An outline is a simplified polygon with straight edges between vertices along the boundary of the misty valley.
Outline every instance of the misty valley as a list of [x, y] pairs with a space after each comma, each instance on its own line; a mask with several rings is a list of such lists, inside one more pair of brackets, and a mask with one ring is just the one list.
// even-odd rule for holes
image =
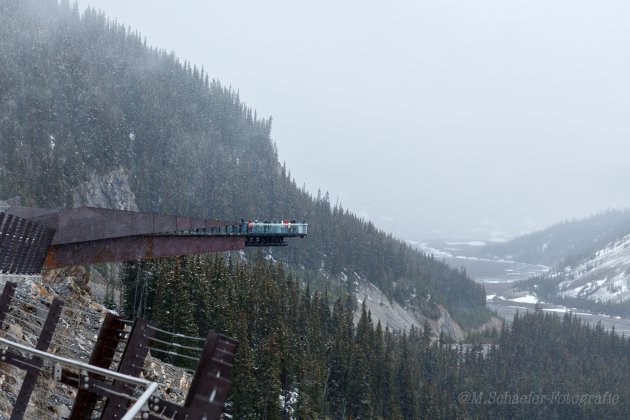
[[530, 294], [528, 283], [532, 283], [532, 278], [543, 276], [552, 269], [542, 264], [537, 265], [523, 262], [506, 260], [498, 258], [481, 257], [484, 241], [430, 241], [417, 243], [417, 247], [425, 252], [430, 253], [441, 259], [447, 264], [456, 269], [464, 269], [473, 280], [484, 286], [487, 296], [487, 306], [509, 322], [518, 313], [522, 314], [528, 312], [543, 311], [561, 314], [570, 313], [591, 324], [599, 323], [607, 330], [614, 329], [617, 334], [628, 335], [630, 331], [630, 316], [626, 315], [622, 316], [615, 311], [606, 314], [605, 308], [602, 312], [589, 308], [589, 302], [573, 302], [576, 306], [566, 306], [552, 302], [546, 302], [538, 296]]

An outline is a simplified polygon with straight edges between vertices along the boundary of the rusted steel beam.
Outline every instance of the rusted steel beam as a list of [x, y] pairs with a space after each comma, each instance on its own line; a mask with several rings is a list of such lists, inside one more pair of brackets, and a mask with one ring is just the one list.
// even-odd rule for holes
[[[90, 364], [99, 367], [109, 369], [117, 347], [119, 343], [124, 337], [124, 333], [119, 332], [124, 330], [125, 325], [118, 316], [108, 312], [103, 322], [96, 342], [89, 361]], [[82, 419], [91, 418], [98, 399], [98, 395], [91, 391], [80, 388], [75, 399], [69, 419]], [[89, 373], [90, 381], [96, 379], [104, 379], [102, 376]], [[78, 386], [78, 378], [74, 386]]]
[[236, 349], [239, 342], [230, 338], [210, 331], [200, 359], [199, 366], [194, 376], [184, 406], [190, 410], [192, 418], [198, 418], [219, 419], [231, 385], [229, 377], [234, 364]]
[[225, 378], [216, 378], [211, 385], [207, 383], [200, 389], [200, 393], [195, 394], [194, 400], [189, 410], [192, 418], [197, 419], [208, 418], [206, 419], [219, 420], [221, 418], [231, 385], [231, 381]]
[[[25, 413], [32, 393], [35, 387], [43, 361], [43, 360], [37, 357], [33, 357], [29, 361], [27, 366], [23, 366], [15, 365], [27, 370], [19, 393], [13, 408], [11, 416], [11, 420], [15, 420], [22, 419]], [[63, 301], [59, 299], [55, 298], [51, 304], [45, 321], [41, 331], [35, 349], [43, 351], [47, 351], [51, 341], [63, 308]]]
[[108, 262], [132, 261], [146, 259], [236, 250], [242, 250], [245, 245], [245, 238], [234, 236], [209, 236], [166, 235], [162, 236], [139, 236], [111, 239], [74, 244], [54, 245], [50, 247], [43, 265], [44, 268], [54, 268], [84, 264], [92, 264]]
[[35, 254], [33, 258], [32, 269], [32, 273], [37, 273], [41, 272], [51, 242], [55, 233], [54, 229], [48, 227], [44, 227], [42, 234], [36, 246]]
[[10, 282], [6, 282], [3, 289], [2, 293], [0, 296], [0, 327], [1, 327], [7, 314], [9, 310], [9, 306], [12, 298], [15, 292], [18, 283]]
[[[135, 322], [118, 368], [118, 372], [128, 375], [138, 377], [143, 369], [144, 362], [149, 350], [149, 344], [150, 340], [155, 334], [155, 330], [148, 327], [148, 321], [138, 318]], [[105, 420], [119, 418], [121, 418], [127, 410], [129, 400], [121, 396], [113, 396], [108, 399], [104, 407], [101, 418]], [[118, 394], [123, 394], [132, 395], [135, 387], [117, 380], [114, 380], [111, 386], [111, 390]]]
[[237, 222], [224, 220], [193, 218], [180, 216], [88, 207], [59, 210], [51, 210], [23, 207], [11, 207], [6, 212], [47, 226], [57, 230], [52, 243], [56, 245], [135, 236], [163, 234], [172, 234], [179, 231], [194, 229], [205, 229], [214, 227], [235, 225]]

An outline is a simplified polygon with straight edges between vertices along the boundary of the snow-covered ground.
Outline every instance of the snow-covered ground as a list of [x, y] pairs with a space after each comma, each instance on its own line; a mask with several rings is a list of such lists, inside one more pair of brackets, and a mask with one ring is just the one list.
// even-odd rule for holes
[[560, 294], [567, 297], [577, 297], [603, 301], [622, 302], [630, 299], [630, 234], [620, 240], [608, 245], [574, 267], [566, 267], [561, 274], [566, 280], [559, 284]]
[[510, 301], [520, 303], [525, 303], [534, 304], [538, 303], [538, 298], [532, 295], [528, 295], [520, 297], [509, 299]]

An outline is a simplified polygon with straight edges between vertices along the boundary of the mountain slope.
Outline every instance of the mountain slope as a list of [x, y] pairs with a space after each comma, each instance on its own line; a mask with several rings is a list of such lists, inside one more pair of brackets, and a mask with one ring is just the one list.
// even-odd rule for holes
[[598, 251], [591, 257], [584, 260], [575, 266], [567, 266], [563, 271], [562, 275], [566, 280], [559, 284], [559, 292], [562, 296], [581, 297], [593, 300], [620, 302], [630, 300], [630, 234], [617, 241], [609, 244], [604, 248]]
[[620, 239], [610, 243], [601, 249], [573, 264], [557, 268], [545, 276], [537, 277], [529, 280], [525, 283], [531, 291], [547, 302], [557, 303], [612, 315], [630, 315], [630, 308], [628, 304], [630, 300], [630, 235], [626, 235]]
[[297, 186], [285, 166], [279, 164], [275, 146], [270, 139], [271, 119], [261, 119], [241, 102], [237, 93], [210, 79], [204, 70], [179, 61], [174, 54], [148, 47], [140, 35], [106, 18], [105, 14], [89, 9], [81, 16], [78, 10], [52, 0], [4, 0], [0, 9], [0, 56], [0, 150], [0, 196], [22, 196], [26, 205], [67, 206], [76, 202], [77, 191], [96, 178], [101, 179], [116, 171], [126, 173], [139, 210], [233, 219], [250, 218], [274, 220], [297, 217], [311, 222], [309, 239], [274, 253], [274, 257], [302, 270], [314, 279], [322, 269], [331, 278], [356, 273], [382, 290], [388, 297], [431, 316], [439, 314], [438, 305], [444, 304], [460, 323], [478, 324], [487, 318], [484, 290], [461, 273], [415, 250], [337, 205], [332, 206], [327, 194], [313, 196]]
[[577, 261], [596, 251], [612, 241], [630, 233], [630, 210], [624, 209], [622, 210], [609, 210], [584, 219], [568, 221], [556, 224], [546, 229], [519, 237], [507, 242], [488, 245], [481, 250], [487, 255], [534, 264], [542, 264], [550, 266], [555, 266], [562, 263], [567, 264]]

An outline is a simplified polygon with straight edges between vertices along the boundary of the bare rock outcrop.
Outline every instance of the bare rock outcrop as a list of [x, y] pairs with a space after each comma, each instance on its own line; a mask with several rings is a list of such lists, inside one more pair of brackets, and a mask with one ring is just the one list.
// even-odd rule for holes
[[104, 175], [91, 174], [89, 180], [79, 185], [72, 193], [73, 207], [87, 206], [94, 207], [136, 211], [138, 210], [135, 194], [131, 189], [129, 181], [130, 172], [124, 168], [121, 167]]

